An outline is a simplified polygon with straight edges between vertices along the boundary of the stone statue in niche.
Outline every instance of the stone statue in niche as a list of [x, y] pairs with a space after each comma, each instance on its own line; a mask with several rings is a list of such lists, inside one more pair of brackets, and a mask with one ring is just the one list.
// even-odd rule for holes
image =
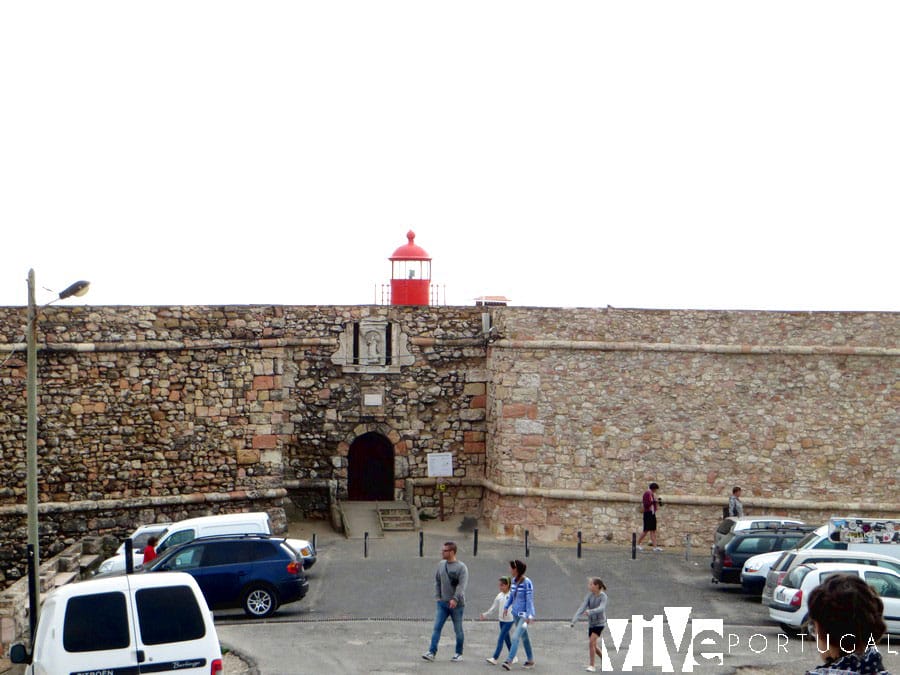
[[370, 364], [381, 364], [384, 362], [383, 355], [384, 352], [383, 345], [384, 336], [376, 330], [371, 330], [365, 333], [365, 337], [366, 355], [365, 353], [366, 362]]
[[409, 337], [402, 331], [399, 323], [391, 322], [385, 317], [364, 317], [357, 321], [346, 323], [340, 336], [338, 349], [332, 356], [332, 362], [341, 365], [345, 372], [378, 373], [398, 373], [402, 367], [411, 365], [416, 361], [409, 349]]

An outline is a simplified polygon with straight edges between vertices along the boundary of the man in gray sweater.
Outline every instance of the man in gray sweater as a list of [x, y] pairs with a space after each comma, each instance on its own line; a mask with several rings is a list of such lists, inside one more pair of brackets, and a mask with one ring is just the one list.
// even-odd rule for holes
[[421, 658], [430, 661], [434, 661], [443, 627], [448, 617], [452, 620], [456, 638], [455, 653], [451, 661], [458, 662], [462, 660], [464, 640], [463, 625], [463, 616], [468, 573], [467, 566], [456, 558], [457, 546], [455, 542], [449, 541], [442, 545], [442, 560], [435, 573], [435, 588], [436, 612], [430, 648]]

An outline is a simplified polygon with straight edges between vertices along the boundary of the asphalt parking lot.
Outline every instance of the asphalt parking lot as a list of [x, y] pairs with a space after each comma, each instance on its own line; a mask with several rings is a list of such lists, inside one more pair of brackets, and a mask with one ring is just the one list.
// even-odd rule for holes
[[[801, 673], [820, 662], [813, 643], [782, 637], [758, 599], [745, 596], [737, 586], [710, 583], [708, 545], [696, 547], [688, 560], [683, 549], [638, 554], [634, 560], [628, 547], [586, 547], [579, 559], [574, 546], [531, 546], [527, 559], [523, 543], [479, 535], [477, 557], [474, 553], [474, 533], [457, 521], [427, 523], [424, 528], [424, 557], [420, 557], [417, 533], [392, 533], [380, 539], [369, 539], [367, 552], [361, 539], [345, 539], [322, 523], [294, 523], [290, 535], [309, 539], [316, 531], [320, 559], [309, 573], [311, 590], [304, 600], [284, 607], [267, 620], [248, 621], [240, 611], [215, 613], [220, 638], [264, 675], [311, 673], [457, 673], [492, 668], [483, 659], [491, 654], [496, 640], [497, 621], [478, 621], [478, 614], [489, 607], [495, 595], [497, 577], [507, 573], [510, 558], [524, 559], [535, 586], [536, 623], [529, 629], [539, 672], [582, 672], [587, 662], [586, 624], [571, 629], [568, 622], [584, 595], [588, 576], [601, 576], [609, 589], [609, 618], [623, 620], [616, 647], [611, 624], [606, 634], [609, 664], [616, 672]], [[442, 541], [457, 540], [460, 558], [469, 568], [470, 579], [466, 599], [466, 642], [464, 663], [451, 663], [453, 640], [451, 624], [446, 625], [435, 663], [420, 659], [428, 645], [433, 617], [433, 577]], [[900, 638], [881, 645], [888, 670], [900, 670]], [[635, 632], [636, 621], [651, 624]]]

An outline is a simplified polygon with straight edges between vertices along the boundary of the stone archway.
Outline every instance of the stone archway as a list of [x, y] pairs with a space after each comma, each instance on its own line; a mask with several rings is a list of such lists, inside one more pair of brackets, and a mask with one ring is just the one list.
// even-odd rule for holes
[[394, 501], [394, 446], [388, 438], [378, 432], [368, 432], [359, 436], [351, 443], [348, 454], [348, 501]]

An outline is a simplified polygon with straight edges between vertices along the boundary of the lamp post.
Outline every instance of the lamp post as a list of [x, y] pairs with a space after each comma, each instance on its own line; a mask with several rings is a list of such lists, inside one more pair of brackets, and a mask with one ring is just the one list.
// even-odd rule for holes
[[[35, 303], [35, 279], [34, 270], [30, 269], [28, 275], [28, 295], [26, 341], [27, 363], [27, 384], [26, 388], [27, 406], [26, 450], [27, 462], [27, 478], [26, 482], [27, 502], [27, 539], [33, 553], [29, 558], [29, 577], [35, 586], [30, 596], [30, 604], [29, 613], [32, 642], [40, 610], [39, 593], [39, 569], [40, 565], [38, 523], [37, 439], [37, 339], [37, 317], [38, 309]], [[63, 290], [55, 300], [84, 295], [88, 291], [89, 281], [78, 281]]]

